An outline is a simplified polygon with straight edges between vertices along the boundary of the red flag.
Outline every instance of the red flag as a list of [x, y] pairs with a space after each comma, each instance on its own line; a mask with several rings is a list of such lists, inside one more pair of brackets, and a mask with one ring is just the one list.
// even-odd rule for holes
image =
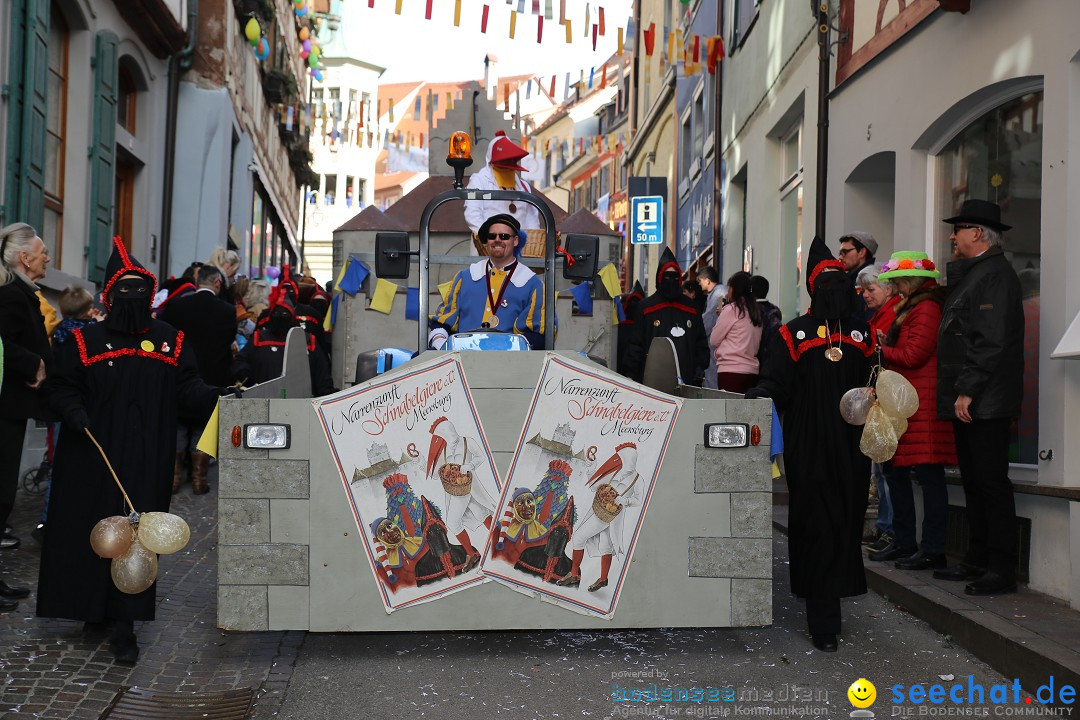
[[723, 58], [724, 54], [723, 42], [721, 36], [715, 36], [709, 38], [707, 42], [707, 69], [710, 74], [715, 74], [719, 60]]
[[537, 29], [537, 44], [542, 42], [544, 19], [543, 15], [537, 15], [538, 26]]
[[504, 111], [509, 113], [509, 102], [510, 86], [507, 82], [504, 86]]
[[489, 9], [489, 5], [484, 5], [482, 13], [481, 30], [482, 33], [486, 33], [488, 20]]
[[699, 62], [700, 42], [700, 36], [695, 34], [694, 38], [694, 42], [692, 54], [692, 61], [695, 66]]
[[592, 24], [592, 44], [593, 50], [595, 53], [597, 42], [598, 32], [598, 28], [597, 24]]
[[603, 68], [600, 86], [601, 90], [606, 87], [607, 79], [607, 64], [605, 61]]
[[598, 17], [599, 33], [601, 36], [605, 35], [605, 12], [603, 6], [598, 9]]
[[550, 98], [554, 98], [555, 94], [555, 90], [556, 76], [553, 74], [551, 78], [549, 93]]
[[655, 44], [656, 30], [656, 26], [655, 22], [652, 22], [647, 30], [643, 32], [645, 48], [647, 57], [651, 57], [653, 54]]
[[430, 20], [432, 13], [432, 4], [433, 0], [427, 0], [426, 4], [425, 19]]
[[368, 4], [369, 8], [373, 8], [375, 0], [368, 0]]

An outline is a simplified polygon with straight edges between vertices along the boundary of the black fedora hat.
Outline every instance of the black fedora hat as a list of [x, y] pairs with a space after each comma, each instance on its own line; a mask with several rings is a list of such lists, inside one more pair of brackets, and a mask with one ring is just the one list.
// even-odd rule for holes
[[968, 223], [988, 227], [1000, 231], [1011, 230], [1011, 226], [1001, 223], [1001, 209], [999, 205], [985, 200], [975, 199], [968, 199], [963, 202], [958, 215], [943, 220], [944, 223], [955, 225]]

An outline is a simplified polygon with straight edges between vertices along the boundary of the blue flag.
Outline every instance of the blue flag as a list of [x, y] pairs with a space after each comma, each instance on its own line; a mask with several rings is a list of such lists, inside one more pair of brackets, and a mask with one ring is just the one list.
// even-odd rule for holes
[[619, 295], [614, 299], [614, 303], [618, 321], [620, 323], [626, 322], [627, 320], [623, 303], [623, 296]]
[[771, 439], [770, 446], [770, 459], [775, 461], [776, 457], [784, 452], [783, 430], [775, 404], [773, 404], [772, 409]]
[[337, 288], [353, 297], [360, 290], [363, 283], [370, 273], [369, 268], [362, 262], [350, 257], [347, 266], [345, 274], [339, 283]]
[[419, 320], [419, 288], [407, 287], [405, 313], [407, 319], [414, 320]]
[[338, 307], [341, 295], [336, 293], [333, 298], [331, 305], [331, 314], [330, 321], [332, 327], [336, 322], [336, 318], [338, 311]]
[[593, 313], [593, 301], [591, 293], [591, 283], [586, 281], [572, 288], [571, 293], [578, 306], [580, 313], [588, 315]]

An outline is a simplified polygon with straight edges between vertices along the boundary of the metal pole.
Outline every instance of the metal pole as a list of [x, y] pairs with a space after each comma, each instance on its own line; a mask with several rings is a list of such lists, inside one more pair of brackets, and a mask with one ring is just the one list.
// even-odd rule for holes
[[815, 16], [818, 28], [817, 34], [819, 53], [817, 148], [815, 223], [815, 235], [826, 240], [826, 213], [828, 146], [830, 73], [829, 26], [829, 0], [818, 0]]
[[[722, 144], [723, 67], [723, 63], [719, 63], [716, 69], [714, 85], [714, 161], [713, 211], [712, 222], [713, 235], [712, 240], [712, 266], [720, 276], [722, 269], [722, 211], [723, 203], [721, 170], [722, 160], [721, 152]], [[716, 7], [716, 30], [717, 36], [722, 36], [722, 22], [725, 7], [724, 0], [717, 0]]]

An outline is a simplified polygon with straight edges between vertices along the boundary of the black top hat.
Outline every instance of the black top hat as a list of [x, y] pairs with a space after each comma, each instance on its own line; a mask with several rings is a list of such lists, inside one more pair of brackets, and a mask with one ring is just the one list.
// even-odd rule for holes
[[953, 217], [944, 219], [943, 222], [949, 224], [963, 224], [967, 223], [984, 226], [1000, 231], [1010, 230], [1012, 226], [1001, 223], [1001, 209], [999, 205], [985, 200], [975, 199], [968, 199], [963, 202], [959, 214]]

